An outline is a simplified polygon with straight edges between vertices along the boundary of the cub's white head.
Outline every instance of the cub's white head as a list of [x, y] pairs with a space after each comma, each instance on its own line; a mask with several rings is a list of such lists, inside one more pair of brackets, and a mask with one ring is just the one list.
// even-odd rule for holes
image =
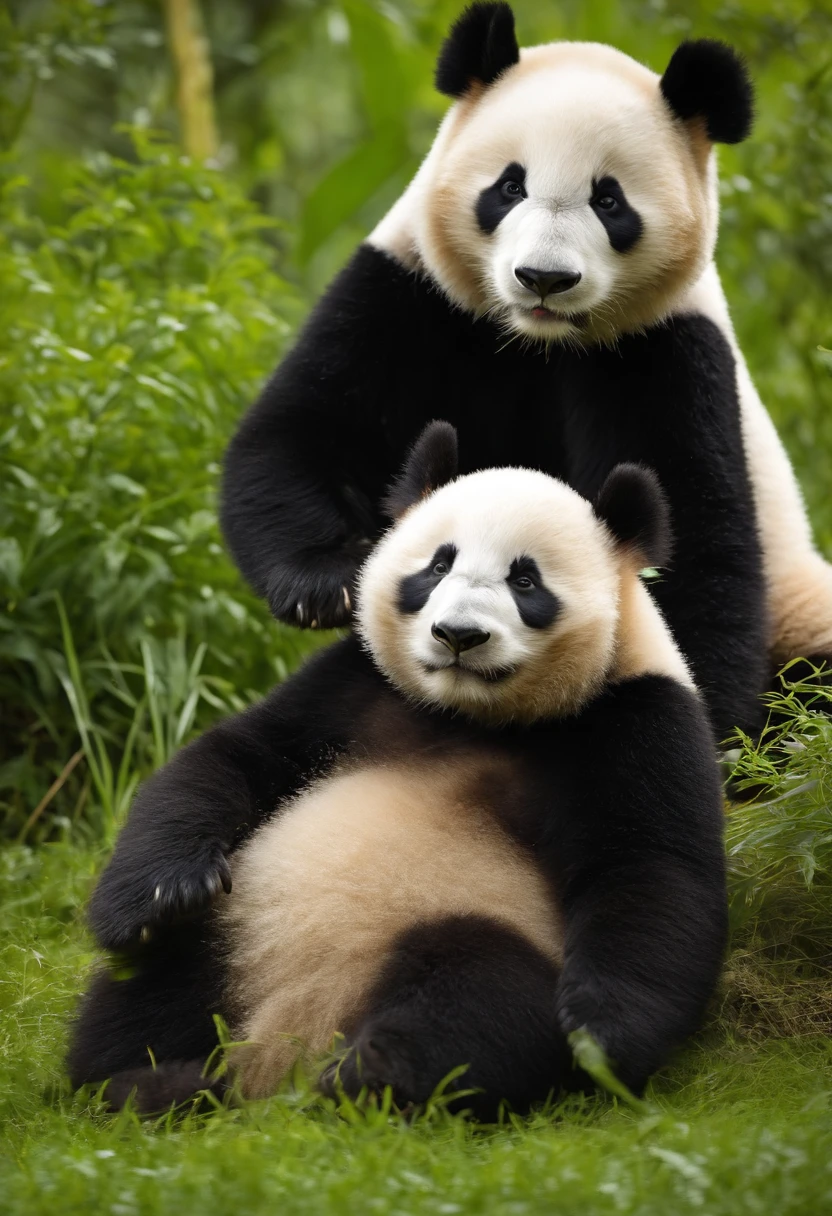
[[455, 99], [427, 158], [405, 195], [371, 236], [370, 241], [433, 275], [453, 302], [475, 313], [491, 312], [510, 332], [541, 341], [603, 342], [660, 319], [699, 276], [713, 253], [718, 217], [714, 142], [736, 143], [746, 137], [752, 121], [752, 89], [742, 62], [728, 46], [708, 40], [682, 43], [661, 78], [625, 54], [602, 44], [560, 42], [519, 50], [512, 11], [506, 3], [474, 3], [459, 18], [440, 52], [436, 76], [438, 89]]
[[669, 538], [666, 503], [652, 473], [633, 465], [617, 466], [606, 482], [595, 507], [561, 482], [539, 472], [514, 468], [492, 469], [457, 478], [456, 432], [448, 423], [435, 422], [419, 438], [387, 500], [396, 521], [369, 558], [359, 577], [357, 625], [364, 644], [389, 680], [412, 699], [491, 721], [530, 721], [575, 712], [609, 681], [654, 670], [691, 683], [687, 670], [659, 612], [637, 576], [641, 567], [663, 561]]

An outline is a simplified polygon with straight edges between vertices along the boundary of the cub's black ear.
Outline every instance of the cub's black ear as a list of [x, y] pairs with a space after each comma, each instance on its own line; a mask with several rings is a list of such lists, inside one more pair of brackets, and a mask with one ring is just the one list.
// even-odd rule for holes
[[668, 561], [672, 547], [670, 512], [666, 497], [654, 472], [637, 464], [618, 464], [608, 476], [598, 496], [595, 506], [596, 513], [605, 523], [619, 544], [636, 553], [644, 566], [662, 566]]
[[660, 83], [661, 92], [675, 115], [684, 120], [699, 118], [704, 120], [708, 137], [711, 141], [732, 144], [743, 141], [750, 132], [754, 115], [754, 101], [753, 86], [743, 60], [731, 47], [718, 41], [703, 39], [683, 42], [674, 53]]
[[458, 451], [457, 430], [446, 421], [432, 421], [425, 428], [410, 450], [401, 472], [391, 485], [382, 503], [382, 509], [390, 518], [397, 519], [413, 505], [456, 477], [458, 472]]
[[504, 71], [519, 61], [519, 50], [515, 33], [513, 11], [507, 3], [483, 2], [479, 0], [467, 7], [454, 24], [440, 51], [434, 80], [438, 91], [455, 98], [462, 97], [474, 81], [488, 86]]

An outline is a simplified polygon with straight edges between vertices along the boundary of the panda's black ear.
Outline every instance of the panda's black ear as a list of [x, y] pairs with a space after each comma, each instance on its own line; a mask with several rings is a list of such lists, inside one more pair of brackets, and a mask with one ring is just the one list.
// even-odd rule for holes
[[754, 115], [754, 100], [753, 87], [744, 61], [731, 47], [719, 41], [703, 39], [683, 42], [674, 53], [660, 83], [661, 92], [674, 114], [685, 121], [696, 118], [704, 119], [707, 137], [713, 142], [732, 144], [743, 141], [750, 132]]
[[410, 450], [401, 472], [391, 485], [382, 503], [383, 513], [396, 520], [411, 507], [457, 476], [458, 470], [458, 448], [457, 431], [450, 423], [443, 421], [432, 421], [425, 428]]
[[513, 11], [507, 3], [484, 2], [478, 0], [466, 9], [454, 24], [440, 51], [434, 80], [438, 91], [455, 98], [461, 98], [475, 81], [488, 86], [503, 72], [519, 61], [519, 50], [515, 33]]
[[668, 561], [672, 548], [672, 536], [668, 502], [656, 476], [651, 470], [638, 465], [624, 463], [616, 466], [607, 477], [595, 504], [596, 515], [603, 520], [618, 543], [635, 554], [643, 566], [662, 566]]

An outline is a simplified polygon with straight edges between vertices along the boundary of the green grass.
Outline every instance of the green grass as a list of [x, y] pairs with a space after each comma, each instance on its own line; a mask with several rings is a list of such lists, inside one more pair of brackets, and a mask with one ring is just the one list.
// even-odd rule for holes
[[336, 1107], [301, 1086], [267, 1101], [143, 1122], [130, 1112], [108, 1117], [94, 1094], [71, 1095], [61, 1067], [67, 1026], [93, 952], [82, 922], [82, 908], [105, 851], [67, 836], [35, 848], [11, 844], [0, 855], [0, 1125], [0, 1212], [215, 1213], [507, 1213], [772, 1214], [832, 1212], [832, 990], [830, 982], [832, 821], [825, 796], [832, 769], [829, 720], [799, 707], [796, 698], [807, 686], [786, 687], [776, 706], [794, 716], [771, 730], [762, 745], [744, 741], [735, 760], [737, 778], [763, 786], [756, 802], [733, 807], [728, 818], [733, 943], [723, 983], [704, 1030], [654, 1081], [643, 1109], [602, 1096], [570, 1099], [526, 1120], [508, 1118], [500, 1128], [478, 1129], [443, 1111], [441, 1099], [411, 1123], [385, 1108]]
[[0, 1067], [0, 1211], [25, 1214], [82, 1211], [111, 1213], [338, 1212], [421, 1213], [531, 1212], [596, 1213], [807, 1213], [832, 1212], [832, 1042], [823, 1035], [751, 1043], [713, 1026], [657, 1079], [649, 1095], [650, 1111], [636, 1114], [603, 1098], [574, 1100], [528, 1120], [509, 1121], [500, 1129], [478, 1130], [436, 1107], [412, 1124], [379, 1110], [341, 1112], [303, 1091], [229, 1110], [142, 1123], [131, 1114], [107, 1118], [92, 1098], [70, 1096], [60, 1069], [65, 1027], [92, 951], [78, 923], [79, 909], [101, 857], [85, 849], [58, 843], [33, 851], [15, 846], [2, 855], [5, 914], [2, 943], [3, 1040]]

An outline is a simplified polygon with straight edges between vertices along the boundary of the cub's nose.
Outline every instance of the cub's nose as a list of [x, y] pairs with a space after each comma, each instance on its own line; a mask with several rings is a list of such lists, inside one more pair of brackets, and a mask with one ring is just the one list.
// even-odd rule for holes
[[558, 294], [568, 291], [578, 283], [582, 277], [580, 273], [561, 269], [547, 270], [536, 269], [527, 267], [520, 267], [515, 269], [515, 276], [523, 286], [539, 295], [542, 301], [548, 294]]
[[452, 625], [445, 623], [433, 624], [431, 631], [433, 637], [444, 645], [456, 655], [483, 644], [489, 640], [491, 633], [473, 627]]

